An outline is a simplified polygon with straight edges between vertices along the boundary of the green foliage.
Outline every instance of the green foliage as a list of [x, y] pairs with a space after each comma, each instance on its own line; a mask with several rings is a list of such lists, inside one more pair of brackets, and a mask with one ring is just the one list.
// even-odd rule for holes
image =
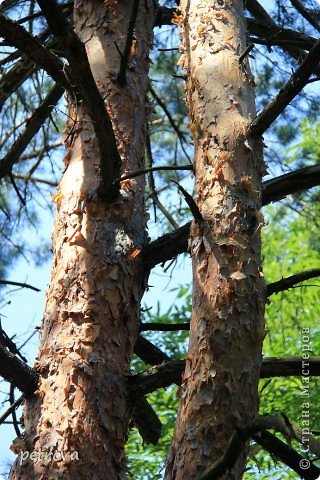
[[[320, 340], [320, 331], [318, 321], [320, 314], [320, 281], [315, 278], [289, 290], [273, 295], [266, 307], [266, 324], [267, 332], [264, 344], [264, 356], [302, 356], [303, 352], [315, 356], [319, 350]], [[266, 214], [269, 221], [268, 227], [264, 229], [263, 236], [264, 271], [267, 283], [269, 283], [302, 271], [320, 266], [320, 250], [314, 247], [312, 239], [317, 233], [317, 226], [306, 216], [302, 216], [292, 212], [289, 207], [279, 207], [268, 207]], [[301, 377], [276, 377], [271, 379], [264, 379], [260, 381], [260, 414], [281, 415], [302, 428], [306, 426], [302, 421], [309, 421], [310, 431], [320, 432], [320, 413], [317, 406], [320, 393], [320, 382], [318, 377], [309, 377], [310, 382], [308, 390], [303, 388], [305, 384]], [[254, 455], [248, 465], [249, 469], [244, 478], [253, 478], [258, 473], [260, 479], [268, 478], [291, 479], [297, 478], [295, 473], [278, 461], [267, 455], [259, 446], [255, 446], [253, 451]], [[296, 444], [292, 447], [302, 452], [301, 445]], [[308, 411], [303, 407], [304, 403], [309, 403]], [[281, 438], [278, 432], [274, 433]]]
[[[157, 445], [142, 445], [142, 440], [139, 434], [135, 428], [131, 430], [126, 450], [129, 460], [129, 469], [134, 479], [145, 480], [153, 480], [160, 479], [164, 476], [162, 470], [169, 447], [171, 443], [178, 406], [177, 387], [173, 386], [169, 388], [158, 390], [148, 396], [148, 401], [159, 417], [162, 423], [162, 433], [161, 438]], [[177, 290], [177, 298], [173, 305], [164, 313], [160, 313], [160, 305], [158, 302], [156, 311], [147, 311], [143, 313], [143, 322], [172, 323], [184, 323], [190, 321], [191, 302], [190, 287], [180, 286]], [[154, 343], [172, 359], [180, 359], [186, 357], [188, 335], [188, 331], [179, 331], [177, 332], [145, 333], [142, 335]], [[136, 372], [141, 372], [146, 368], [144, 363], [136, 357], [133, 357], [132, 366]]]

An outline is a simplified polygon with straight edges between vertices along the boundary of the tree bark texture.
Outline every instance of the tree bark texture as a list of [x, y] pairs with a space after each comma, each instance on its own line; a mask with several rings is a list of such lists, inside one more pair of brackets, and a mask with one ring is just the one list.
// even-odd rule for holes
[[[139, 327], [139, 307], [144, 285], [142, 261], [132, 253], [146, 242], [146, 220], [143, 196], [144, 185], [141, 177], [121, 183], [120, 193], [116, 200], [109, 204], [101, 199], [98, 192], [101, 183], [99, 151], [92, 124], [81, 102], [76, 105], [70, 97], [70, 103], [68, 124], [66, 130], [66, 144], [68, 148], [63, 176], [53, 200], [57, 206], [53, 235], [54, 260], [43, 320], [40, 352], [36, 365], [40, 378], [38, 392], [25, 405], [25, 437], [16, 442], [14, 447], [19, 455], [11, 471], [11, 479], [121, 479], [126, 468], [124, 450], [130, 411], [126, 389], [126, 376], [130, 374], [129, 363]], [[143, 168], [147, 115], [146, 108], [147, 76], [154, 15], [153, 0], [140, 2], [126, 75], [126, 84], [122, 88], [117, 81], [120, 64], [120, 52], [124, 52], [133, 3], [122, 0], [75, 0], [74, 23], [76, 32], [85, 45], [94, 77], [112, 120], [122, 164], [122, 172]], [[22, 462], [22, 452], [29, 452], [29, 457]]]
[[[179, 390], [180, 404], [173, 442], [167, 461], [165, 480], [189, 480], [199, 478], [200, 474], [222, 456], [234, 430], [245, 426], [256, 417], [258, 406], [257, 388], [262, 357], [261, 352], [264, 333], [264, 315], [265, 289], [260, 264], [260, 230], [264, 221], [260, 212], [262, 176], [264, 172], [261, 142], [247, 137], [248, 126], [255, 115], [253, 82], [247, 58], [240, 62], [239, 57], [247, 47], [242, 0], [182, 0], [176, 22], [180, 24], [182, 41], [180, 62], [187, 76], [186, 97], [190, 120], [190, 127], [194, 142], [197, 203], [204, 219], [193, 222], [189, 246], [193, 262], [193, 304], [189, 349], [183, 381]], [[222, 478], [227, 479], [241, 479], [247, 457], [244, 450], [235, 466]]]

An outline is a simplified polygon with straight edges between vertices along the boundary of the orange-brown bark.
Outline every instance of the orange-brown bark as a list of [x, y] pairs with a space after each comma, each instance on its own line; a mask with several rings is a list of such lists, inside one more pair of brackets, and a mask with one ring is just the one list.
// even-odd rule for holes
[[[176, 19], [181, 24], [182, 42], [182, 56], [180, 62], [188, 77], [186, 93], [190, 119], [190, 128], [194, 139], [197, 203], [204, 219], [193, 223], [190, 241], [190, 250], [193, 262], [193, 306], [190, 336], [190, 344], [183, 381], [179, 391], [180, 405], [173, 443], [168, 459], [165, 478], [179, 480], [196, 479], [208, 467], [222, 456], [234, 430], [245, 426], [254, 419], [258, 406], [257, 387], [262, 356], [261, 351], [264, 331], [263, 320], [265, 289], [260, 266], [260, 231], [263, 221], [260, 211], [263, 166], [260, 142], [246, 137], [246, 131], [255, 113], [252, 77], [247, 59], [240, 63], [238, 58], [247, 46], [242, 0], [193, 1], [181, 0], [181, 16]], [[241, 479], [245, 464], [245, 452], [235, 467], [222, 478]]]
[[[54, 260], [43, 321], [40, 354], [36, 365], [40, 376], [40, 384], [35, 396], [25, 403], [25, 438], [16, 445], [19, 456], [12, 469], [10, 479], [120, 479], [125, 469], [124, 447], [130, 411], [126, 395], [126, 377], [129, 373], [129, 363], [139, 326], [139, 305], [143, 290], [143, 268], [141, 260], [131, 253], [146, 243], [145, 218], [143, 199], [143, 179], [135, 179], [121, 183], [120, 196], [111, 204], [102, 201], [98, 195], [100, 183], [99, 169], [100, 165], [99, 151], [92, 124], [81, 103], [69, 109], [70, 116], [77, 117], [77, 122], [69, 121], [66, 142], [69, 151], [65, 160], [65, 170], [57, 192], [53, 199], [57, 206], [53, 238]], [[122, 172], [143, 168], [146, 125], [146, 98], [149, 51], [152, 33], [153, 0], [140, 2], [130, 59], [127, 70], [127, 82], [123, 88], [118, 85], [116, 79], [120, 64], [120, 57], [116, 45], [123, 52], [127, 35], [127, 28], [132, 9], [132, 2], [105, 0], [76, 0], [74, 22], [76, 31], [85, 45], [95, 80], [104, 98], [112, 120], [122, 162]], [[29, 452], [29, 457], [22, 461], [22, 452]]]

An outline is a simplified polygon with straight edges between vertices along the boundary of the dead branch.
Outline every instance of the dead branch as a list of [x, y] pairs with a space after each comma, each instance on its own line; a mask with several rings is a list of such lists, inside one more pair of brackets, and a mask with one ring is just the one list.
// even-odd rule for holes
[[33, 62], [28, 58], [24, 58], [18, 62], [6, 73], [1, 77], [0, 84], [0, 110], [4, 103], [13, 92], [18, 89], [21, 84], [37, 70], [37, 68]]
[[[265, 21], [265, 16], [262, 21], [256, 18], [247, 18], [246, 21], [248, 29], [251, 35], [254, 35], [264, 40], [264, 44], [270, 46], [280, 46], [289, 54], [294, 47], [296, 49], [309, 50], [313, 47], [317, 40], [316, 38], [301, 32], [295, 31], [291, 29], [279, 27], [268, 15], [269, 21]], [[267, 16], [267, 12], [265, 12]]]
[[38, 132], [46, 118], [49, 116], [54, 107], [58, 102], [65, 90], [59, 85], [55, 85], [40, 106], [36, 109], [23, 132], [11, 148], [4, 158], [0, 160], [0, 178], [2, 178], [10, 173], [14, 164], [18, 161], [21, 154], [26, 149], [34, 135]]
[[105, 104], [96, 84], [91, 70], [86, 52], [85, 46], [69, 25], [57, 4], [54, 0], [38, 0], [38, 3], [44, 15], [53, 34], [60, 38], [63, 42], [65, 55], [69, 62], [72, 78], [76, 82], [80, 95], [84, 102], [89, 116], [92, 120], [100, 151], [100, 162], [101, 180], [100, 195], [108, 201], [114, 199], [119, 190], [119, 183], [114, 180], [120, 177], [121, 159], [117, 147], [112, 125], [111, 120], [105, 107]]
[[41, 44], [38, 40], [31, 35], [21, 26], [17, 22], [13, 21], [4, 15], [0, 13], [0, 33], [10, 44], [23, 52], [27, 56], [40, 68], [44, 69], [53, 79], [67, 90], [72, 92], [73, 90], [69, 82], [70, 75], [66, 74], [68, 70], [67, 66], [55, 55]]
[[315, 480], [319, 478], [320, 473], [320, 469], [311, 462], [307, 470], [301, 467], [302, 463], [305, 459], [305, 457], [302, 457], [294, 450], [275, 436], [265, 430], [261, 430], [260, 432], [252, 436], [253, 440], [254, 440], [266, 450], [274, 456], [278, 458], [285, 464], [297, 473], [302, 478], [309, 480]]
[[182, 170], [180, 171], [189, 170], [193, 170], [193, 166], [191, 165], [184, 165], [180, 166], [178, 165], [174, 165], [168, 166], [170, 165], [165, 165], [163, 166], [158, 166], [148, 167], [144, 169], [137, 170], [135, 171], [122, 176], [121, 177], [116, 179], [115, 181], [119, 181], [121, 182], [128, 179], [147, 174], [147, 173], [157, 171], [177, 171]]
[[301, 462], [305, 459], [289, 446], [280, 440], [274, 435], [262, 428], [258, 421], [244, 428], [235, 430], [229, 442], [224, 455], [212, 466], [207, 469], [200, 477], [201, 480], [217, 480], [231, 468], [233, 467], [242, 451], [246, 443], [251, 437], [266, 450], [273, 455], [280, 459], [283, 463], [287, 465], [303, 478], [309, 480], [314, 480], [319, 479], [320, 469], [310, 462], [309, 468], [305, 471], [301, 466]]
[[156, 445], [161, 437], [162, 424], [160, 420], [148, 402], [144, 397], [140, 397], [134, 404], [132, 414], [133, 421], [144, 441], [144, 442], [149, 443]]
[[41, 290], [33, 286], [26, 283], [24, 283], [12, 281], [0, 279], [0, 284], [7, 285], [11, 285], [20, 287], [24, 288], [28, 288], [37, 292], [40, 292]]
[[29, 175], [25, 175], [13, 172], [12, 175], [13, 178], [17, 179], [22, 180], [33, 183], [42, 183], [53, 187], [57, 187], [58, 186], [58, 182], [51, 181], [46, 179], [35, 177], [30, 177]]
[[312, 270], [303, 271], [288, 277], [282, 279], [271, 284], [267, 285], [267, 294], [268, 296], [287, 290], [291, 288], [295, 285], [300, 283], [306, 280], [320, 276], [320, 269], [310, 269]]
[[[292, 440], [296, 440], [304, 445], [305, 443], [305, 436], [302, 429], [296, 424], [290, 420], [287, 416], [283, 414], [284, 415], [262, 415], [258, 416], [256, 423], [260, 425], [263, 429], [271, 429], [281, 433], [285, 436], [288, 441]], [[320, 442], [315, 436], [310, 433], [308, 436], [308, 445], [310, 449], [310, 452], [314, 453], [320, 459]]]
[[189, 231], [191, 223], [190, 222], [171, 232], [160, 237], [144, 247], [142, 253], [146, 270], [150, 270], [158, 264], [163, 263], [174, 258], [179, 254], [187, 252]]
[[117, 78], [120, 86], [123, 87], [126, 83], [126, 73], [131, 54], [131, 50], [133, 42], [134, 34], [134, 30], [138, 13], [139, 5], [139, 0], [134, 0], [133, 4], [132, 11], [128, 27], [127, 36], [125, 47], [123, 54], [121, 54], [120, 68], [119, 73]]
[[[180, 384], [181, 380], [181, 376], [185, 368], [185, 360], [165, 360], [165, 357], [159, 356], [163, 359], [160, 364], [156, 364], [152, 361], [146, 362], [154, 365], [153, 367], [142, 373], [134, 375], [129, 378], [130, 388], [138, 395], [145, 395], [157, 389], [167, 387], [172, 384]], [[261, 369], [260, 378], [284, 377], [293, 376], [303, 376], [303, 370], [308, 369], [309, 376], [320, 376], [320, 356], [311, 356], [307, 361], [299, 357], [267, 357], [263, 359], [263, 363]]]
[[[267, 181], [263, 183], [262, 202], [264, 206], [272, 202], [280, 200], [288, 195], [320, 185], [320, 164], [311, 167], [307, 167], [288, 173]], [[189, 231], [191, 223], [189, 222], [178, 229], [171, 232], [160, 237], [144, 247], [142, 251], [146, 268], [146, 270], [153, 268], [156, 265], [170, 260], [178, 255], [187, 251]]]
[[[257, 0], [247, 0], [246, 6], [249, 11], [258, 21], [263, 29], [266, 26], [270, 31], [270, 35], [265, 39], [272, 39], [272, 37], [278, 38], [279, 35], [281, 35], [280, 31], [282, 28], [278, 26], [263, 7], [259, 3]], [[288, 39], [290, 44], [286, 45], [284, 42], [280, 45], [284, 51], [294, 58], [300, 63], [306, 58], [306, 52], [301, 48], [299, 48], [299, 42], [301, 39], [301, 34], [298, 32], [294, 32], [298, 40], [297, 46], [292, 46], [292, 35], [290, 32]], [[318, 64], [314, 64], [314, 71], [318, 76], [320, 73], [320, 69]], [[284, 40], [283, 36], [281, 40]], [[307, 48], [311, 50], [311, 47]]]
[[[150, 195], [154, 204], [155, 214], [155, 218], [156, 216], [156, 207], [160, 208], [159, 209], [175, 229], [179, 228], [178, 224], [168, 210], [164, 206], [160, 200], [156, 191], [154, 179], [152, 170], [147, 173], [149, 182], [150, 190], [151, 190]], [[153, 160], [152, 149], [149, 132], [148, 130], [146, 141], [146, 160], [147, 168], [152, 168]]]
[[32, 369], [26, 364], [17, 358], [17, 356], [13, 354], [0, 344], [0, 376], [7, 381], [11, 383], [16, 387], [22, 392], [28, 395], [32, 394], [37, 388], [38, 379], [37, 375], [33, 369]]
[[[159, 106], [163, 111], [167, 117], [170, 124], [173, 129], [177, 135], [179, 140], [180, 145], [183, 152], [190, 163], [191, 164], [192, 164], [191, 160], [186, 150], [184, 145], [185, 139], [186, 134], [180, 130], [180, 129], [173, 118], [165, 102], [158, 96], [156, 92], [150, 84], [149, 89], [150, 92], [152, 96]], [[192, 167], [192, 165], [189, 166]]]
[[176, 331], [189, 330], [190, 326], [189, 322], [185, 323], [142, 323], [141, 326], [140, 330], [143, 331]]
[[4, 347], [8, 348], [9, 351], [15, 355], [19, 356], [22, 361], [27, 362], [27, 360], [20, 352], [16, 345], [6, 333], [2, 328], [0, 324], [0, 344]]
[[307, 9], [306, 9], [300, 1], [301, 0], [290, 0], [292, 5], [293, 5], [298, 12], [319, 32], [320, 32], [320, 27], [318, 23], [314, 19]]
[[168, 356], [157, 347], [150, 342], [150, 341], [139, 335], [136, 342], [134, 349], [134, 353], [146, 363], [153, 365], [161, 364], [170, 360]]
[[10, 405], [8, 409], [1, 415], [0, 416], [0, 425], [4, 423], [7, 418], [11, 415], [13, 411], [17, 409], [22, 403], [24, 401], [25, 397], [24, 395], [21, 395], [14, 403]]
[[262, 195], [263, 199], [263, 206], [273, 202], [278, 201], [291, 194], [314, 187], [320, 184], [320, 164], [319, 164], [308, 167], [302, 168], [274, 178], [263, 183], [263, 191]]
[[320, 40], [315, 44], [299, 67], [293, 74], [285, 85], [276, 96], [255, 119], [251, 124], [249, 130], [249, 134], [253, 136], [261, 136], [265, 131], [276, 119], [284, 110], [293, 99], [298, 95], [308, 82], [310, 77], [314, 70], [314, 66], [318, 64], [320, 59]]

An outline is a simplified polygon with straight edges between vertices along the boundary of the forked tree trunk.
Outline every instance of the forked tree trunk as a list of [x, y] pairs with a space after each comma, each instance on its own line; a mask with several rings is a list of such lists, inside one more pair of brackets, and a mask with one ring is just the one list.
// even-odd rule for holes
[[[247, 47], [242, 0], [182, 0], [180, 21], [182, 38], [182, 57], [180, 61], [187, 75], [186, 98], [189, 110], [190, 124], [195, 146], [195, 165], [197, 200], [203, 219], [192, 227], [190, 246], [193, 262], [193, 306], [189, 350], [183, 381], [179, 391], [180, 405], [173, 443], [167, 462], [165, 479], [186, 480], [199, 478], [199, 474], [223, 455], [232, 434], [236, 428], [244, 427], [254, 419], [258, 406], [257, 387], [261, 362], [261, 351], [264, 332], [263, 316], [265, 293], [260, 265], [261, 191], [261, 181], [263, 170], [261, 143], [246, 137], [248, 126], [255, 115], [253, 84], [247, 58], [240, 63], [239, 57]], [[222, 478], [241, 479], [246, 459], [245, 451], [234, 468]]]
[[[125, 468], [124, 448], [130, 411], [126, 396], [125, 376], [129, 373], [129, 363], [139, 326], [139, 305], [143, 290], [143, 270], [141, 261], [130, 254], [146, 242], [146, 222], [143, 198], [143, 178], [124, 183], [118, 199], [111, 204], [102, 201], [97, 194], [99, 187], [99, 151], [92, 124], [81, 104], [69, 109], [70, 116], [77, 116], [77, 123], [69, 121], [67, 141], [68, 152], [64, 173], [55, 199], [57, 207], [53, 237], [54, 261], [42, 327], [41, 345], [37, 366], [40, 377], [40, 386], [34, 397], [27, 400], [25, 411], [25, 439], [18, 444], [25, 457], [19, 456], [12, 469], [11, 479], [119, 479]], [[74, 23], [76, 31], [84, 43], [97, 85], [106, 101], [114, 126], [119, 151], [123, 161], [122, 170], [134, 170], [143, 168], [146, 127], [146, 93], [148, 82], [147, 75], [153, 24], [153, 0], [140, 1], [135, 31], [127, 73], [127, 83], [122, 89], [116, 81], [120, 63], [119, 51], [124, 51], [133, 2], [108, 0], [76, 0]], [[33, 453], [33, 459], [24, 452]]]

